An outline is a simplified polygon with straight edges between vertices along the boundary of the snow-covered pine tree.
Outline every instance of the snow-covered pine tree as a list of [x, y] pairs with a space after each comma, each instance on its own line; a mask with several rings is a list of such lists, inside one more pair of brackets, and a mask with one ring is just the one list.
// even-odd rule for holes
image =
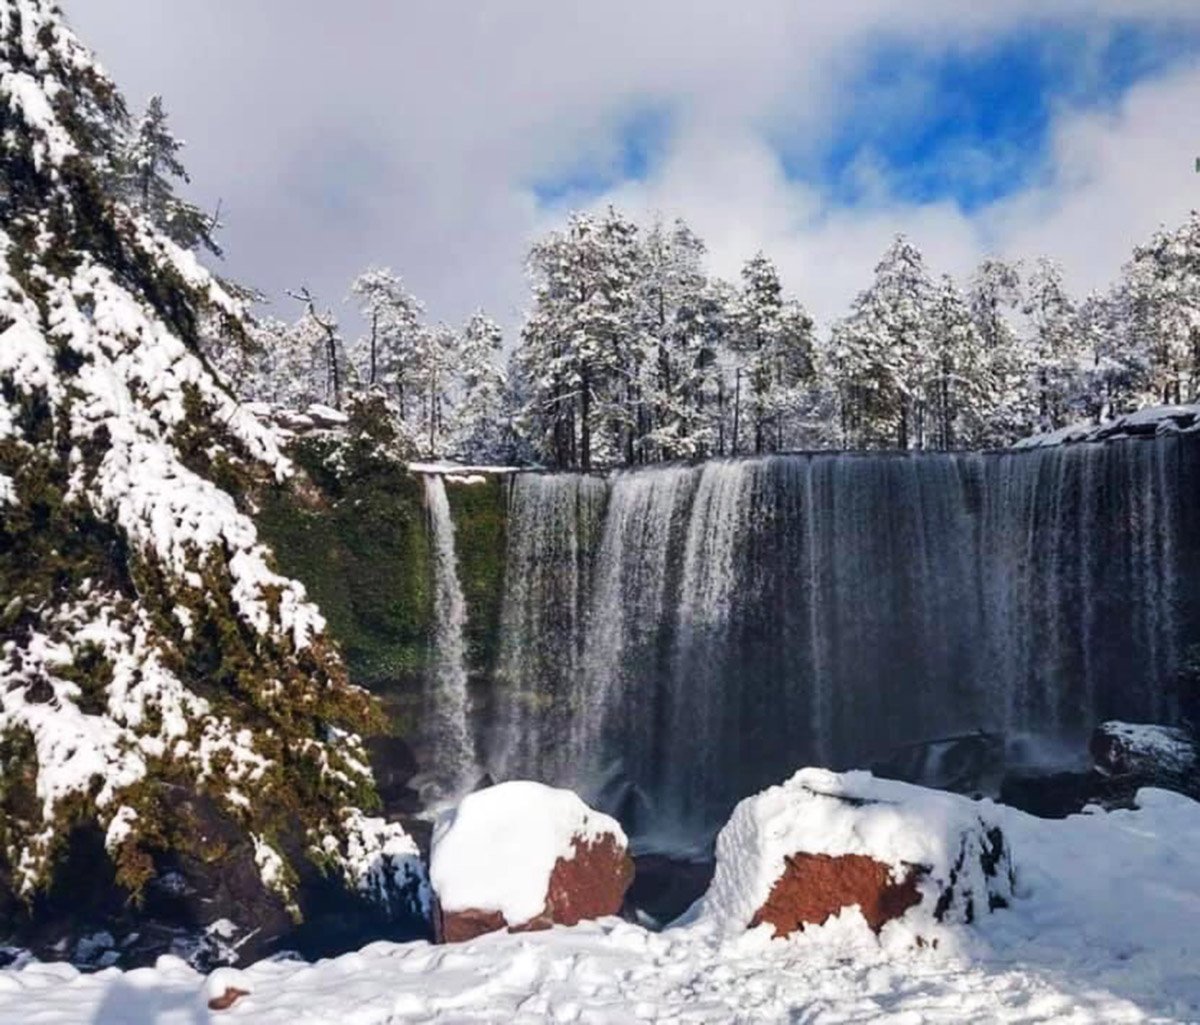
[[798, 302], [785, 298], [777, 267], [761, 251], [748, 261], [742, 269], [742, 286], [734, 307], [731, 346], [739, 357], [740, 380], [734, 383], [737, 402], [734, 451], [749, 450], [758, 453], [783, 449], [789, 421], [800, 390], [814, 383], [813, 322]]
[[1126, 309], [1129, 320], [1127, 336], [1132, 346], [1143, 351], [1149, 376], [1147, 401], [1175, 404], [1200, 400], [1200, 212], [1193, 211], [1185, 222], [1175, 230], [1159, 230], [1146, 245], [1138, 247], [1125, 271], [1123, 282], [1128, 298]]
[[980, 412], [982, 433], [977, 442], [980, 446], [999, 446], [1008, 444], [1036, 429], [1031, 402], [1023, 342], [1014, 322], [1022, 304], [1022, 284], [1018, 265], [990, 257], [982, 263], [970, 280], [967, 299], [973, 321], [984, 348], [986, 363], [986, 378], [991, 389]]
[[669, 228], [658, 220], [643, 234], [638, 275], [638, 325], [643, 341], [642, 379], [638, 388], [642, 400], [637, 410], [636, 460], [644, 462], [694, 456], [711, 450], [715, 437], [713, 413], [708, 408], [715, 362], [714, 346], [721, 336], [712, 292], [703, 269], [705, 243], [679, 218]]
[[218, 316], [234, 331], [244, 322], [242, 308], [184, 248], [137, 208], [106, 190], [107, 155], [126, 125], [122, 99], [49, 0], [4, 0], [0, 5], [0, 592], [0, 881], [27, 898], [51, 881], [68, 835], [80, 825], [100, 829], [120, 883], [137, 895], [154, 875], [164, 850], [214, 858], [191, 814], [199, 800], [209, 803], [237, 836], [251, 838], [262, 881], [290, 905], [303, 851], [368, 890], [403, 834], [364, 813], [377, 801], [359, 733], [379, 720], [374, 703], [348, 677], [303, 586], [277, 573], [248, 513], [257, 484], [292, 472], [275, 436], [240, 409], [198, 356], [202, 317]]
[[297, 355], [298, 364], [287, 369], [295, 378], [295, 388], [302, 405], [318, 403], [340, 410], [349, 382], [350, 372], [339, 324], [331, 309], [319, 310], [317, 300], [306, 287], [288, 294], [303, 306], [303, 313], [291, 329], [290, 336], [286, 341], [286, 348]]
[[855, 299], [849, 316], [834, 326], [831, 344], [831, 364], [840, 396], [844, 437], [851, 446], [914, 448], [924, 447], [925, 410], [923, 386], [928, 367], [930, 343], [930, 311], [933, 290], [920, 251], [903, 236], [898, 236], [876, 267], [873, 284]]
[[351, 293], [357, 300], [368, 331], [352, 345], [351, 356], [360, 385], [369, 389], [382, 388], [389, 402], [394, 403], [401, 421], [407, 422], [412, 408], [419, 397], [417, 384], [410, 379], [420, 343], [424, 307], [407, 289], [402, 279], [387, 268], [371, 268], [359, 275], [351, 285]]
[[988, 407], [994, 388], [989, 376], [987, 354], [964, 297], [952, 278], [944, 274], [932, 293], [929, 311], [930, 348], [927, 370], [922, 387], [927, 412], [926, 447], [945, 450], [985, 445]]
[[1029, 318], [1030, 333], [1026, 346], [1030, 377], [1030, 391], [1035, 406], [1039, 431], [1050, 431], [1066, 425], [1081, 411], [1072, 409], [1072, 397], [1077, 393], [1082, 353], [1076, 328], [1074, 304], [1066, 290], [1061, 266], [1046, 258], [1039, 258], [1026, 282], [1024, 311]]
[[418, 334], [405, 373], [413, 392], [413, 424], [417, 449], [428, 458], [446, 454], [449, 446], [448, 434], [452, 402], [451, 391], [457, 370], [460, 339], [457, 330], [446, 323], [424, 326]]
[[553, 466], [590, 469], [594, 462], [616, 462], [627, 451], [637, 419], [630, 407], [630, 383], [640, 372], [639, 336], [636, 324], [636, 288], [639, 251], [636, 226], [611, 207], [601, 218], [574, 213], [563, 231], [553, 232], [533, 245], [528, 264], [534, 284], [534, 302], [522, 331], [517, 360], [527, 396], [520, 419], [535, 447]]
[[471, 462], [488, 462], [504, 459], [509, 439], [508, 411], [506, 405], [508, 383], [506, 372], [501, 362], [503, 337], [499, 324], [479, 310], [468, 319], [458, 338], [458, 351], [454, 360], [455, 384], [449, 430], [450, 450]]
[[203, 248], [218, 256], [221, 251], [213, 236], [219, 226], [216, 216], [208, 214], [176, 195], [174, 182], [189, 183], [190, 179], [181, 159], [184, 143], [171, 133], [161, 95], [151, 96], [143, 115], [120, 147], [116, 169], [120, 191], [127, 202], [152, 222], [157, 229], [177, 244], [188, 250]]

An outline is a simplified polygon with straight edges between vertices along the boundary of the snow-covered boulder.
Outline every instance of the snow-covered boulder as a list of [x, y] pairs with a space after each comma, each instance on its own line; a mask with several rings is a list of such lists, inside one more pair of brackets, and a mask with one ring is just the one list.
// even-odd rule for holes
[[504, 928], [514, 932], [548, 928], [555, 924], [569, 925], [618, 913], [634, 874], [624, 832], [615, 820], [590, 808], [572, 791], [552, 788], [535, 782], [512, 781], [472, 793], [438, 823], [433, 836], [430, 876], [436, 900], [435, 931], [440, 942], [457, 942]]
[[838, 773], [809, 767], [786, 782], [740, 802], [717, 839], [715, 878], [697, 910], [697, 917], [731, 933], [769, 923], [777, 938], [825, 922], [846, 908], [857, 907], [872, 930], [879, 933], [887, 923], [902, 916], [918, 925], [973, 921], [977, 915], [1005, 906], [1012, 897], [1013, 875], [1010, 853], [991, 804], [875, 777], [867, 772]]
[[1168, 726], [1110, 721], [1099, 725], [1093, 733], [1089, 747], [1097, 769], [1107, 776], [1128, 776], [1169, 789], [1183, 789], [1189, 792], [1200, 790], [1200, 750], [1194, 737], [1186, 730]]

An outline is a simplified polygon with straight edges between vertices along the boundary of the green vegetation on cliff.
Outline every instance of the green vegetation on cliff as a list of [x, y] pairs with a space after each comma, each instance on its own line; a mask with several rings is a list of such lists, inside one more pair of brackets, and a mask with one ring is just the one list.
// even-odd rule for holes
[[464, 483], [447, 482], [447, 493], [455, 528], [456, 551], [459, 577], [468, 611], [466, 631], [468, 669], [473, 685], [489, 681], [494, 670], [499, 648], [500, 621], [505, 567], [507, 502], [510, 479], [507, 475], [488, 475], [484, 482]]
[[397, 458], [388, 455], [353, 425], [350, 435], [320, 434], [297, 439], [290, 452], [308, 477], [271, 487], [260, 496], [257, 523], [264, 538], [271, 544], [282, 571], [301, 581], [326, 618], [329, 632], [340, 644], [351, 679], [383, 700], [396, 732], [411, 730], [432, 632], [431, 554], [420, 483]]

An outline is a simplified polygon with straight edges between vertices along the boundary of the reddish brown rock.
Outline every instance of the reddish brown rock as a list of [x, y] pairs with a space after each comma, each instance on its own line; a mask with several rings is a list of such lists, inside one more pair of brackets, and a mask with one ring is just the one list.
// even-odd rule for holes
[[[454, 943], [468, 941], [486, 933], [498, 931], [506, 928], [507, 924], [503, 916], [498, 912], [488, 912], [470, 909], [462, 911], [446, 912], [439, 907], [435, 911], [435, 930], [437, 943]], [[520, 931], [516, 929], [509, 931]]]
[[210, 1010], [219, 1011], [231, 1008], [240, 998], [249, 995], [248, 991], [234, 987], [229, 987], [220, 995], [209, 1000], [207, 1005]]
[[541, 913], [527, 922], [509, 924], [499, 912], [474, 909], [448, 912], [437, 907], [435, 914], [436, 938], [441, 943], [466, 941], [487, 933], [507, 928], [511, 932], [531, 932], [550, 928], [557, 924], [571, 926], [583, 921], [619, 914], [634, 874], [633, 862], [625, 848], [615, 837], [606, 834], [594, 842], [577, 838], [573, 841], [574, 857], [557, 859], [549, 879], [546, 901]]
[[917, 884], [922, 871], [914, 866], [900, 882], [894, 881], [888, 866], [867, 856], [852, 854], [837, 856], [821, 854], [797, 853], [785, 859], [786, 867], [782, 876], [775, 882], [767, 901], [754, 915], [750, 928], [766, 922], [773, 926], [775, 939], [786, 937], [808, 925], [821, 925], [844, 908], [857, 906], [873, 931], [878, 934], [886, 923], [898, 918], [922, 900]]

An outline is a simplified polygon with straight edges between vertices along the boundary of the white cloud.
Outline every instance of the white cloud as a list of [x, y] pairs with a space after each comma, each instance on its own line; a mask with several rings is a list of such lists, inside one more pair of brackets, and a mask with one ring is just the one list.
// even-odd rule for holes
[[[851, 209], [828, 207], [811, 187], [789, 180], [766, 139], [780, 132], [822, 139], [846, 109], [837, 84], [872, 43], [893, 34], [924, 50], [972, 44], [999, 30], [1049, 17], [1040, 2], [977, 4], [932, 0], [900, 7], [880, 0], [835, 5], [763, 0], [749, 7], [708, 0], [618, 0], [584, 6], [513, 0], [500, 4], [292, 0], [65, 0], [68, 13], [134, 102], [161, 90], [178, 129], [190, 142], [188, 157], [200, 198], [226, 204], [228, 271], [274, 294], [305, 280], [330, 301], [339, 302], [352, 275], [369, 263], [389, 264], [404, 275], [436, 316], [459, 318], [481, 303], [514, 324], [525, 295], [521, 259], [531, 237], [549, 222], [529, 191], [530, 182], [578, 165], [582, 154], [609, 154], [621, 116], [646, 105], [667, 106], [678, 119], [667, 150], [648, 182], [619, 185], [610, 198], [634, 208], [684, 214], [709, 241], [715, 268], [729, 274], [759, 246], [778, 258], [797, 294], [824, 319], [842, 310], [896, 230], [912, 234], [938, 270], [965, 271], [989, 247], [1023, 255], [1043, 251], [1067, 261], [1073, 280], [1089, 288], [1112, 276], [1132, 244], [1163, 220], [1180, 220], [1200, 191], [1190, 150], [1198, 147], [1196, 71], [1140, 86], [1112, 117], [1063, 112], [1054, 129], [1053, 178], [996, 207], [965, 216], [949, 204], [918, 206], [894, 201], [868, 161], [858, 168], [871, 200]], [[1056, 19], [1074, 18], [1100, 31], [1110, 16], [1128, 16], [1128, 3], [1067, 0], [1053, 6]], [[1138, 16], [1200, 20], [1195, 0], [1146, 0]]]

